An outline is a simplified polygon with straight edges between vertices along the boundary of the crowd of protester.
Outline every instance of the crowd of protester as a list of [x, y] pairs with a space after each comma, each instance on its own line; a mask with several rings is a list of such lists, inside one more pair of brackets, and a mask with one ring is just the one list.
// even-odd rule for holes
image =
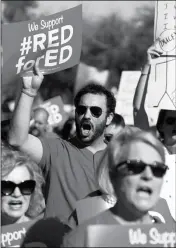
[[[176, 135], [176, 110], [161, 110], [158, 119], [155, 132], [150, 129], [144, 105], [148, 79], [151, 63], [151, 57], [154, 59], [162, 54], [162, 51], [156, 50], [153, 46], [148, 49], [148, 60], [142, 71], [136, 90], [133, 103], [134, 115], [134, 126], [128, 126], [121, 115], [115, 113], [116, 102], [114, 94], [101, 85], [94, 83], [89, 84], [81, 89], [74, 98], [75, 112], [75, 118], [70, 117], [65, 123], [61, 132], [57, 132], [57, 127], [50, 128], [48, 122], [49, 114], [44, 108], [37, 108], [32, 112], [33, 101], [42, 83], [44, 77], [35, 63], [34, 74], [31, 78], [23, 78], [23, 87], [11, 119], [2, 123], [1, 150], [2, 148], [1, 165], [2, 174], [1, 179], [1, 196], [2, 204], [1, 213], [2, 225], [6, 225], [24, 222], [36, 219], [36, 221], [46, 220], [52, 218], [58, 220], [65, 231], [60, 231], [58, 235], [62, 236], [57, 246], [72, 247], [86, 247], [86, 230], [89, 225], [116, 225], [174, 223], [176, 219], [175, 202], [175, 173]], [[83, 200], [94, 207], [94, 212], [83, 209], [86, 216], [84, 222], [80, 221], [77, 206]], [[101, 204], [101, 208], [96, 207], [97, 201]]]

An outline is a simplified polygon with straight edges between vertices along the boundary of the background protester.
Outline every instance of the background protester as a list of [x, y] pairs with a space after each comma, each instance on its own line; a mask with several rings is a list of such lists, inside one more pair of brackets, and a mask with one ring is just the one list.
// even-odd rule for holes
[[115, 205], [110, 209], [105, 211], [85, 222], [65, 237], [64, 243], [64, 247], [84, 247], [86, 244], [86, 229], [88, 225], [112, 225], [143, 224], [162, 223], [150, 215], [149, 212], [157, 203], [163, 181], [163, 177], [166, 173], [167, 167], [165, 164], [164, 149], [160, 141], [153, 135], [150, 132], [140, 131], [133, 133], [127, 126], [124, 131], [112, 139], [108, 147], [109, 162], [107, 167], [103, 165], [100, 175], [99, 173], [99, 185], [102, 192], [106, 192], [110, 195], [115, 197], [118, 199]]
[[33, 219], [38, 217], [44, 211], [45, 205], [43, 196], [42, 191], [42, 186], [44, 185], [44, 181], [41, 170], [35, 162], [34, 162], [27, 156], [21, 152], [17, 151], [13, 151], [6, 147], [2, 147], [1, 168], [1, 221], [2, 225], [6, 225], [11, 224], [25, 222]]
[[52, 131], [52, 127], [48, 124], [49, 115], [48, 111], [45, 108], [39, 107], [33, 110], [33, 118], [32, 123], [29, 130], [29, 133], [37, 137], [57, 137], [57, 135], [53, 132]]
[[37, 137], [44, 136], [46, 134], [47, 130], [49, 114], [47, 110], [43, 108], [38, 108], [34, 110], [33, 111], [33, 123], [30, 128], [29, 133], [30, 133], [35, 136]]
[[43, 80], [43, 75], [35, 63], [33, 78], [23, 78], [23, 88], [12, 119], [12, 124], [9, 133], [9, 142], [12, 146], [16, 147], [30, 155], [33, 160], [42, 168], [46, 178], [46, 206], [45, 217], [58, 217], [63, 222], [67, 222], [70, 215], [75, 208], [76, 202], [92, 192], [97, 190], [97, 182], [95, 176], [99, 160], [105, 151], [106, 145], [104, 142], [104, 134], [105, 128], [112, 120], [115, 109], [116, 102], [112, 93], [100, 85], [92, 84], [85, 87], [78, 92], [74, 101], [75, 105], [76, 137], [68, 142], [58, 138], [56, 139], [38, 138], [32, 135], [28, 134], [28, 130], [30, 118], [30, 113], [34, 98]]
[[[176, 220], [176, 194], [175, 190], [176, 186], [176, 162], [175, 158], [176, 150], [176, 110], [160, 110], [157, 122], [156, 128], [157, 132], [156, 134], [162, 141], [165, 147], [165, 152], [166, 162], [169, 167], [169, 169], [166, 174], [164, 182], [161, 193], [161, 197], [166, 200], [173, 218]], [[150, 129], [147, 114], [144, 107], [145, 105], [146, 95], [148, 84], [150, 69], [151, 60], [159, 57], [164, 52], [158, 48], [156, 50], [157, 42], [149, 48], [147, 52], [148, 56], [148, 61], [144, 68], [137, 86], [134, 98], [133, 106], [134, 110], [134, 122], [137, 127], [145, 129]]]
[[118, 134], [125, 126], [125, 122], [123, 117], [120, 115], [116, 113], [115, 113], [113, 118], [110, 124], [106, 127], [105, 132], [105, 142], [108, 143], [114, 135]]
[[72, 139], [76, 134], [76, 131], [75, 118], [71, 118], [71, 116], [65, 123], [62, 130], [62, 134], [61, 134], [63, 139], [66, 140]]
[[168, 151], [172, 154], [176, 154], [176, 110], [166, 110], [162, 109], [159, 114], [156, 127], [160, 135], [160, 137], [162, 141], [167, 148]]

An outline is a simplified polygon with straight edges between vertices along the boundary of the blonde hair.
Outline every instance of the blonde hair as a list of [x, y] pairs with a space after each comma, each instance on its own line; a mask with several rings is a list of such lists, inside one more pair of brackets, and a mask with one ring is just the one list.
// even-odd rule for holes
[[117, 173], [115, 169], [118, 164], [123, 161], [127, 159], [129, 148], [130, 143], [133, 142], [139, 141], [149, 145], [153, 147], [160, 155], [163, 161], [163, 163], [165, 163], [165, 159], [164, 148], [162, 144], [151, 132], [147, 131], [143, 131], [139, 129], [134, 127], [126, 126], [120, 133], [113, 137], [112, 141], [109, 144], [107, 150], [102, 159], [99, 166], [97, 173], [97, 178], [99, 187], [102, 193], [106, 195], [108, 195], [113, 198], [116, 198], [112, 182], [112, 177], [116, 175], [116, 173]]
[[31, 179], [35, 180], [36, 184], [35, 190], [31, 196], [30, 204], [28, 209], [25, 215], [31, 218], [35, 218], [36, 217], [41, 213], [42, 213], [45, 208], [45, 203], [42, 191], [42, 187], [44, 186], [44, 179], [40, 167], [25, 154], [19, 151], [13, 150], [7, 147], [2, 147], [1, 160], [1, 179], [8, 175], [14, 169], [19, 166], [25, 166], [28, 170], [31, 176]]

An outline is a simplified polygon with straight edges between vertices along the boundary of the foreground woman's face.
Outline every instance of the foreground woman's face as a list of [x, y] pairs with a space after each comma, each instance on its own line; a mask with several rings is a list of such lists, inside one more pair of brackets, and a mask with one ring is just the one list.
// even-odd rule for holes
[[[156, 203], [159, 197], [160, 192], [163, 180], [163, 177], [158, 177], [154, 175], [150, 167], [146, 166], [142, 172], [138, 173], [130, 173], [122, 174], [119, 169], [115, 183], [114, 184], [115, 190], [119, 201], [122, 201], [124, 205], [132, 211], [143, 212], [149, 211]], [[147, 144], [140, 142], [136, 142], [131, 144], [130, 143], [129, 152], [127, 158], [131, 161], [139, 160], [147, 164], [154, 164], [155, 162], [162, 163], [162, 159], [158, 152], [152, 147]]]
[[[17, 220], [24, 216], [29, 207], [30, 200], [31, 196], [29, 195], [23, 195], [18, 187], [16, 187], [14, 191], [11, 195], [6, 196], [2, 196], [2, 200], [1, 211], [3, 215], [14, 220], [16, 219]], [[17, 184], [21, 183], [23, 181], [29, 180], [31, 179], [30, 174], [28, 170], [25, 166], [19, 166], [12, 170], [10, 174], [9, 174], [1, 180], [9, 181], [13, 182]]]

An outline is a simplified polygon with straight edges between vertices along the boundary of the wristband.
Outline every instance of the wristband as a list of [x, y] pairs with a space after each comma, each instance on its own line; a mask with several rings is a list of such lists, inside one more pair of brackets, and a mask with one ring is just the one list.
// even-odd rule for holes
[[22, 93], [23, 93], [29, 96], [30, 97], [34, 97], [38, 94], [36, 93], [30, 93], [28, 92], [24, 89], [22, 89]]

